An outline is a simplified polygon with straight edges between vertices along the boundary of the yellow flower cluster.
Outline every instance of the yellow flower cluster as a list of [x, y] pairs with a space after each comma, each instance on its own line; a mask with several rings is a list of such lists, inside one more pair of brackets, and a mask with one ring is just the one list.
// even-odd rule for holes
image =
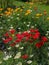
[[20, 10], [20, 8], [17, 8], [13, 11], [16, 12]]
[[4, 8], [0, 8], [0, 11], [4, 10], [2, 9]]
[[49, 17], [47, 17], [47, 20], [49, 20]]
[[27, 10], [25, 14], [26, 15], [30, 14], [31, 12], [31, 10]]

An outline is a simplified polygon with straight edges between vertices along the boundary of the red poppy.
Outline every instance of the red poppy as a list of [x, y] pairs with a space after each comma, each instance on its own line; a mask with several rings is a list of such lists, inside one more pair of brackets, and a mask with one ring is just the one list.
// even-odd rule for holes
[[17, 39], [21, 39], [21, 41], [24, 37], [24, 35], [20, 34], [16, 34]]
[[9, 41], [9, 39], [6, 39], [2, 41], [5, 43], [6, 45]]
[[44, 45], [44, 42], [42, 41], [39, 42], [34, 45], [38, 48], [39, 48]]
[[18, 43], [22, 41], [21, 39], [14, 40], [16, 41], [14, 42]]
[[35, 32], [35, 30], [34, 29], [30, 29], [30, 32]]
[[16, 33], [15, 32], [15, 29], [11, 29], [10, 32], [12, 34]]
[[7, 37], [9, 36], [8, 32], [3, 35]]
[[39, 38], [40, 37], [40, 33], [38, 32], [33, 35], [32, 36], [33, 39], [35, 40]]
[[27, 59], [28, 57], [28, 55], [26, 54], [24, 55], [22, 55], [23, 60], [24, 59]]
[[14, 47], [16, 44], [14, 41], [11, 45], [10, 43], [10, 46]]
[[47, 42], [49, 40], [44, 36], [42, 36], [41, 39], [43, 42]]
[[7, 38], [10, 40], [8, 41], [12, 41], [12, 37]]
[[23, 36], [28, 36], [30, 34], [27, 32], [28, 31], [22, 33]]

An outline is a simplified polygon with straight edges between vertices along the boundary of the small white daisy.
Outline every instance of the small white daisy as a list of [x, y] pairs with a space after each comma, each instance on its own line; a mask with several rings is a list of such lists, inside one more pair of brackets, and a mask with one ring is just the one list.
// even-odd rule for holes
[[30, 33], [29, 29], [27, 32]]
[[24, 49], [24, 47], [20, 47], [20, 49]]
[[23, 23], [26, 24], [26, 22]]
[[49, 31], [46, 32], [49, 33]]
[[21, 57], [21, 52], [18, 52], [14, 58], [15, 59], [17, 59]]
[[0, 64], [2, 64], [2, 61], [0, 61]]
[[13, 17], [10, 18], [13, 19]]
[[0, 29], [3, 29], [3, 27], [0, 27]]
[[31, 26], [31, 28], [34, 28], [34, 26]]
[[49, 57], [49, 52], [48, 55]]
[[7, 19], [7, 21], [10, 21], [10, 19]]
[[12, 55], [10, 55], [9, 58], [12, 58]]
[[27, 27], [31, 26], [29, 25], [28, 23]]
[[5, 61], [9, 59], [9, 58], [8, 54], [7, 56], [2, 59], [5, 60]]
[[48, 48], [49, 50], [49, 47]]
[[18, 62], [18, 64], [16, 65], [22, 65], [22, 62]]
[[11, 50], [11, 47], [6, 48], [9, 50]]
[[18, 20], [21, 18], [17, 17], [17, 21]]
[[30, 64], [33, 62], [30, 60], [28, 60], [27, 63]]
[[32, 55], [34, 54], [30, 55], [31, 59], [34, 55]]
[[17, 29], [22, 29], [20, 27]]
[[47, 34], [44, 35], [48, 36], [48, 32]]
[[34, 25], [37, 26], [37, 24]]
[[15, 47], [17, 48], [21, 45], [18, 44], [16, 44]]
[[18, 17], [20, 14], [17, 14]]

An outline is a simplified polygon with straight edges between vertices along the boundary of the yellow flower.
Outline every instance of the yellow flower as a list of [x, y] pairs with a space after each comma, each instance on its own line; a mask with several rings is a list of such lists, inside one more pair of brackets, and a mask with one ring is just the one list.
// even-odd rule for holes
[[47, 15], [47, 11], [45, 9], [44, 11], [44, 15]]
[[10, 9], [12, 8], [7, 8], [8, 11], [12, 10]]
[[33, 5], [33, 3], [31, 2], [28, 4]]
[[26, 13], [29, 13], [27, 14], [31, 13], [31, 10], [27, 10]]
[[42, 16], [44, 14], [40, 13], [39, 16]]
[[16, 13], [19, 9], [20, 11], [20, 8], [16, 8], [15, 11]]
[[32, 6], [28, 7], [31, 8], [32, 8]]
[[38, 17], [42, 16], [42, 13], [37, 13], [36, 16]]
[[12, 34], [12, 38], [13, 37], [16, 35]]
[[24, 11], [22, 10], [24, 9], [20, 9], [20, 12]]
[[38, 19], [39, 19], [39, 17], [35, 17]]
[[5, 15], [10, 15], [12, 13], [9, 11], [5, 11]]
[[25, 13], [25, 15], [28, 15], [28, 13]]
[[49, 17], [47, 17], [47, 20], [49, 20]]
[[0, 11], [4, 10], [2, 9], [4, 8], [0, 8]]
[[0, 14], [1, 17], [3, 14]]

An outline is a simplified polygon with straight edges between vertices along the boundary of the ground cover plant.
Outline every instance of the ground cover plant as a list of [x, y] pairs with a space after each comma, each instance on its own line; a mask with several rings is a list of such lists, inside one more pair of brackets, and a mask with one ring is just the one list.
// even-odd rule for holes
[[[48, 54], [49, 49], [48, 44], [49, 46], [48, 42], [49, 44], [49, 14], [48, 10], [47, 10], [48, 6], [46, 6], [47, 8], [43, 7], [46, 5], [39, 5], [39, 7], [37, 3], [36, 5], [38, 6], [35, 6], [35, 4], [31, 2], [27, 3], [29, 2], [22, 2], [24, 3], [16, 1], [15, 6], [16, 4], [15, 8], [9, 7], [4, 10], [3, 8], [0, 8], [0, 49], [3, 51], [0, 51], [0, 64], [3, 65], [49, 65], [49, 52]], [[41, 8], [42, 6], [42, 10]]]

